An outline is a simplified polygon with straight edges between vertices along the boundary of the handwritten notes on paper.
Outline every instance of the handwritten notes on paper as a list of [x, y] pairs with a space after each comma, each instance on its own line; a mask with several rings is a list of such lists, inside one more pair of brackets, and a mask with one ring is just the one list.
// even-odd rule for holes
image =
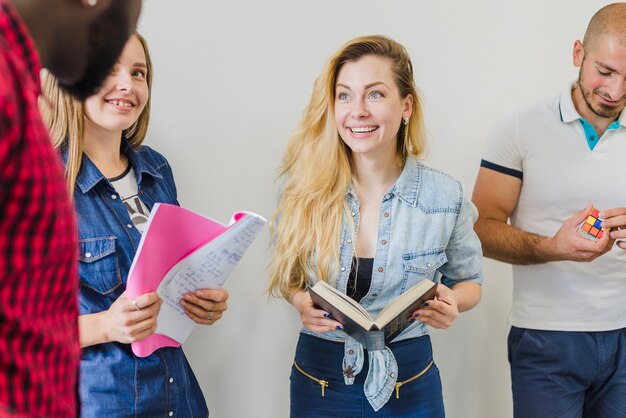
[[128, 298], [134, 298], [149, 292], [157, 291], [164, 301], [159, 314], [157, 332], [146, 338], [132, 343], [133, 353], [140, 357], [146, 357], [161, 347], [178, 347], [187, 337], [195, 325], [187, 316], [179, 303], [185, 293], [193, 292], [201, 288], [221, 288], [235, 266], [266, 223], [265, 219], [257, 214], [246, 212], [236, 213], [230, 223], [226, 225], [187, 209], [172, 204], [156, 203], [151, 212], [128, 275], [126, 290]]
[[173, 339], [182, 343], [192, 331], [195, 324], [185, 313], [179, 302], [183, 297], [185, 293], [192, 292], [202, 288], [213, 289], [221, 288], [228, 277], [247, 249], [266, 223], [265, 219], [253, 214], [247, 214], [219, 236], [183, 259], [166, 274], [158, 288], [157, 292], [164, 302], [159, 313], [157, 332], [168, 336]]

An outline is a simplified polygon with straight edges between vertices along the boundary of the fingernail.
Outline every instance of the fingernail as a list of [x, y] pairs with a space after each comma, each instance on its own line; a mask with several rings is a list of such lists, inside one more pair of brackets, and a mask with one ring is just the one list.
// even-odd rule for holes
[[323, 316], [326, 318], [332, 318], [332, 315], [329, 313], [325, 313]]
[[343, 330], [343, 327], [339, 325], [337, 327], [336, 325], [336, 330]]
[[426, 301], [428, 302], [424, 302], [423, 305], [424, 306], [429, 307], [430, 306], [430, 302]]

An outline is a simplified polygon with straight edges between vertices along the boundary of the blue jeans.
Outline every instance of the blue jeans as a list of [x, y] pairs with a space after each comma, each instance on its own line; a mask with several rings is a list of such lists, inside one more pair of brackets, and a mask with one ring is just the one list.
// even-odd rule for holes
[[[403, 382], [410, 379], [426, 369], [426, 372], [414, 380], [403, 384], [393, 396], [384, 407], [375, 413], [365, 397], [363, 388], [368, 362], [364, 362], [364, 368], [356, 377], [354, 384], [349, 386], [345, 385], [342, 373], [342, 362], [344, 354], [344, 344], [322, 339], [306, 334], [300, 334], [295, 356], [295, 362], [291, 372], [291, 418], [314, 418], [339, 417], [343, 418], [390, 417], [437, 418], [445, 417], [441, 384], [438, 368], [434, 363], [428, 367], [432, 360], [432, 350], [429, 335], [389, 344], [389, 346], [397, 360], [399, 368], [398, 382]], [[323, 397], [321, 380], [326, 382]]]
[[592, 418], [626, 418], [626, 329], [600, 332], [576, 332], [532, 330], [512, 327], [508, 339], [508, 350], [512, 381], [514, 412], [515, 418], [575, 418], [579, 417]]

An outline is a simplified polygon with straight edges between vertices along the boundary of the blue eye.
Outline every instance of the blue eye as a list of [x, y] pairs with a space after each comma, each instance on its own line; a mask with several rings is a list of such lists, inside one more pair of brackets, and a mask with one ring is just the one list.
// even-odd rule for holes
[[338, 93], [337, 96], [337, 100], [347, 100], [349, 97], [347, 93]]
[[379, 99], [384, 97], [382, 93], [378, 91], [374, 91], [369, 94], [369, 96], [370, 98], [375, 99]]

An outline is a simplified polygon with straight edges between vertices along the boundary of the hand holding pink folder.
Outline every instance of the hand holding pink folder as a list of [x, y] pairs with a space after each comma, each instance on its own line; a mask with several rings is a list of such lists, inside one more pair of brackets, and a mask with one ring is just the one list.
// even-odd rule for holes
[[[157, 203], [153, 208], [129, 273], [126, 292], [130, 299], [145, 293], [158, 290], [164, 301], [158, 318], [159, 326], [156, 333], [141, 341], [132, 343], [133, 352], [138, 356], [145, 357], [162, 347], [178, 347], [193, 327], [193, 322], [186, 315], [180, 316], [182, 309], [178, 304], [178, 293], [192, 286], [202, 282], [202, 287], [215, 288], [221, 286], [254, 238], [258, 235], [266, 220], [258, 215], [244, 212], [235, 214], [233, 221], [230, 225], [224, 225], [194, 212], [174, 205]], [[160, 333], [162, 325], [168, 326], [173, 332], [174, 339]], [[182, 324], [188, 320], [191, 324]]]

